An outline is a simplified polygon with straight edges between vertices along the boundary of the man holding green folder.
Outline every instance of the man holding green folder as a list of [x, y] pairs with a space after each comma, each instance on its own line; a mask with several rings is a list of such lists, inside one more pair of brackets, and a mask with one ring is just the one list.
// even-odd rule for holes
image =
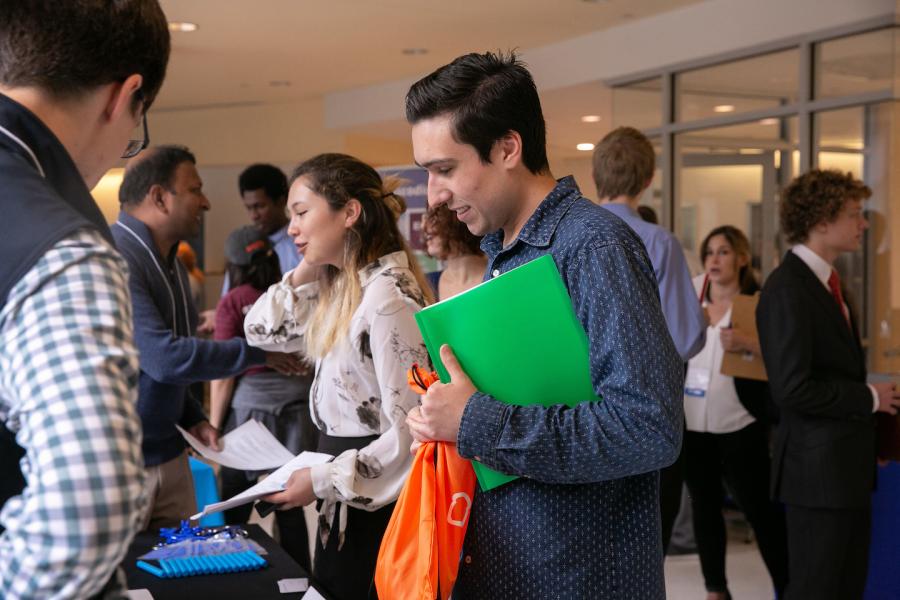
[[583, 198], [572, 178], [553, 179], [546, 156], [545, 128], [537, 91], [530, 74], [514, 56], [487, 54], [464, 55], [413, 85], [405, 99], [416, 161], [429, 171], [429, 204], [446, 204], [475, 235], [485, 235], [482, 247], [488, 258], [488, 279], [548, 254], [552, 256], [588, 340], [592, 389], [603, 401], [569, 405], [551, 402], [522, 406], [507, 404], [477, 390], [446, 345], [440, 354], [451, 382], [434, 384], [407, 420], [417, 441], [442, 440], [456, 442], [460, 455], [519, 479], [475, 496], [455, 590], [454, 599], [557, 597], [568, 598], [661, 599], [665, 597], [658, 502], [659, 469], [675, 461], [681, 442], [683, 369], [660, 308], [655, 277], [642, 242], [621, 219]]

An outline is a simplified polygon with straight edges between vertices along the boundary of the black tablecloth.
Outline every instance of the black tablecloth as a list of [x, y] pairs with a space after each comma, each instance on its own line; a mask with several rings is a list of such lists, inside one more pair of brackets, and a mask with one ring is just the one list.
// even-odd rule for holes
[[299, 600], [304, 593], [280, 594], [277, 583], [281, 579], [308, 577], [307, 573], [268, 535], [257, 525], [249, 525], [245, 527], [251, 537], [269, 552], [263, 557], [270, 563], [266, 568], [256, 571], [211, 575], [203, 575], [172, 579], [158, 578], [136, 567], [137, 558], [147, 553], [161, 539], [154, 533], [143, 533], [137, 535], [130, 547], [123, 565], [127, 577], [129, 589], [147, 588], [156, 600], [204, 600], [208, 599], [225, 600], [262, 600], [266, 599], [289, 600]]

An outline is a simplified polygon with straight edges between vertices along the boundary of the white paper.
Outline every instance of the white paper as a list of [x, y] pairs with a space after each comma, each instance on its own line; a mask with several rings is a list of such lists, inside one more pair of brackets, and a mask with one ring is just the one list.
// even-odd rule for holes
[[314, 587], [310, 587], [306, 593], [300, 600], [326, 600]]
[[308, 578], [292, 578], [288, 579], [283, 579], [278, 581], [279, 592], [283, 594], [290, 593], [297, 593], [307, 591], [309, 587]]
[[258, 483], [240, 494], [222, 502], [206, 505], [201, 513], [193, 515], [191, 519], [196, 520], [208, 515], [253, 501], [263, 496], [283, 490], [286, 483], [294, 471], [319, 464], [325, 463], [332, 459], [332, 455], [313, 452], [302, 452]]
[[240, 470], [263, 470], [276, 469], [294, 458], [293, 454], [280, 443], [262, 424], [255, 420], [249, 420], [219, 439], [222, 450], [218, 451], [204, 444], [194, 436], [176, 424], [178, 429], [193, 448], [205, 458], [227, 467]]
[[129, 600], [153, 600], [153, 596], [148, 589], [142, 588], [143, 589], [128, 590], [128, 596]]

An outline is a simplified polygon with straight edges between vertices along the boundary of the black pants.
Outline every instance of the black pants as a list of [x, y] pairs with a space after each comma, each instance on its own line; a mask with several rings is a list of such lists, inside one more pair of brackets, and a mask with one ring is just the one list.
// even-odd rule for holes
[[871, 509], [822, 509], [787, 505], [786, 510], [790, 559], [790, 582], [786, 600], [805, 600], [811, 598], [818, 600], [859, 600], [863, 598], [867, 577], [869, 548], [871, 528]]
[[[316, 541], [313, 574], [314, 583], [335, 600], [361, 600], [377, 598], [374, 582], [375, 569], [381, 542], [395, 505], [393, 503], [372, 512], [348, 507], [344, 542], [340, 549], [339, 520], [340, 504], [335, 512], [327, 545], [322, 545], [320, 536], [316, 534]], [[336, 456], [349, 449], [361, 449], [379, 437], [336, 438], [320, 432], [318, 451]]]
[[682, 490], [684, 481], [684, 444], [675, 462], [668, 467], [664, 468], [660, 471], [660, 499], [661, 527], [663, 554], [667, 552], [676, 519], [679, 513], [681, 505]]
[[788, 574], [786, 528], [783, 510], [768, 497], [770, 463], [766, 428], [758, 423], [754, 423], [736, 432], [724, 434], [699, 433], [688, 431], [685, 435], [685, 478], [691, 497], [695, 535], [706, 589], [711, 592], [726, 592], [725, 557], [727, 541], [723, 511], [724, 497], [723, 479], [755, 532], [762, 557], [771, 577], [776, 591], [781, 596], [787, 584]]
[[[311, 570], [311, 563], [309, 551], [309, 538], [307, 526], [302, 507], [283, 511], [275, 511], [275, 520], [279, 533], [280, 545], [308, 574]], [[223, 467], [220, 472], [220, 477], [222, 488], [222, 498], [229, 498], [244, 491], [254, 484], [247, 479], [245, 471]], [[242, 524], [247, 522], [250, 516], [253, 504], [249, 503], [223, 511], [226, 524]]]

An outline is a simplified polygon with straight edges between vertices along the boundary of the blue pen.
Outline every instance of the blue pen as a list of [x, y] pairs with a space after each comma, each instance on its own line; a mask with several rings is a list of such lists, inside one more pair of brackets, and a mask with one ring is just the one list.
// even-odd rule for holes
[[167, 576], [164, 571], [156, 567], [151, 564], [140, 560], [136, 562], [137, 567], [159, 578], [166, 578]]
[[159, 561], [160, 565], [163, 569], [166, 577], [174, 577], [176, 574], [171, 564], [171, 561], [167, 559], [163, 559]]
[[191, 570], [191, 575], [200, 575], [203, 571], [203, 567], [200, 563], [200, 560], [195, 556], [188, 556], [188, 564]]
[[187, 569], [183, 563], [183, 559], [179, 558], [174, 560], [174, 566], [179, 577], [187, 576]]
[[222, 566], [222, 573], [233, 573], [237, 571], [237, 567], [231, 559], [231, 557], [227, 554], [216, 554], [216, 559]]
[[253, 551], [247, 551], [248, 555], [255, 564], [259, 567], [263, 567], [267, 565], [267, 561]]
[[259, 569], [259, 563], [256, 556], [252, 551], [246, 551], [242, 553], [245, 561], [249, 568], [254, 569]]
[[216, 555], [205, 556], [214, 572], [217, 574], [221, 573], [226, 572], [225, 568], [223, 564]]
[[201, 556], [196, 560], [199, 560], [202, 567], [201, 573], [205, 575], [211, 573], [216, 573], [216, 567], [213, 563], [208, 556]]
[[237, 565], [231, 558], [231, 554], [221, 554], [215, 559], [221, 561], [225, 568], [224, 573], [233, 573], [238, 570]]

